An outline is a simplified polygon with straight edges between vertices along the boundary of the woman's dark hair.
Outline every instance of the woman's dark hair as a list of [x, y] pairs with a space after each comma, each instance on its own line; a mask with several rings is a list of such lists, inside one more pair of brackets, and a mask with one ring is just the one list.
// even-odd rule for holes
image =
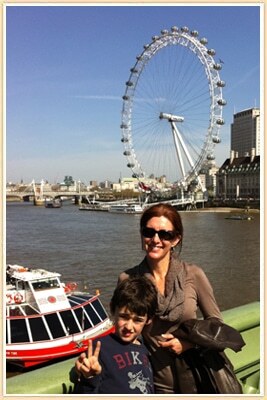
[[112, 315], [114, 315], [116, 308], [121, 308], [126, 307], [129, 311], [141, 316], [147, 315], [149, 320], [153, 317], [156, 311], [157, 307], [157, 292], [155, 287], [151, 281], [144, 276], [139, 276], [135, 275], [125, 279], [119, 283], [115, 290], [111, 299], [110, 306], [110, 310]]
[[169, 220], [172, 224], [176, 233], [177, 237], [180, 236], [180, 240], [179, 244], [180, 248], [182, 247], [183, 233], [183, 227], [181, 218], [179, 212], [171, 205], [169, 204], [159, 203], [157, 204], [152, 206], [146, 209], [145, 210], [142, 215], [140, 221], [140, 228], [142, 232], [142, 228], [146, 227], [147, 224], [150, 219], [154, 217], [159, 217], [163, 216]]

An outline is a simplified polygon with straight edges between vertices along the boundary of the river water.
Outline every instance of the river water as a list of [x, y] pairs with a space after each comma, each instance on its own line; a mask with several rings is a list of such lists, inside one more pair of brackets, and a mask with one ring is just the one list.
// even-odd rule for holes
[[[52, 209], [34, 206], [30, 203], [7, 203], [6, 210], [6, 263], [42, 268], [61, 273], [63, 282], [76, 281], [81, 289], [85, 288], [90, 291], [100, 290], [103, 304], [107, 307], [118, 276], [120, 272], [139, 263], [144, 256], [141, 247], [139, 232], [139, 215], [126, 215], [104, 212], [80, 211], [77, 206], [64, 204], [61, 209]], [[254, 219], [250, 221], [226, 220], [227, 214], [222, 212], [181, 212], [184, 229], [184, 238], [181, 256], [186, 261], [196, 263], [204, 269], [212, 284], [216, 298], [221, 310], [245, 304], [260, 299], [260, 214], [254, 214]]]

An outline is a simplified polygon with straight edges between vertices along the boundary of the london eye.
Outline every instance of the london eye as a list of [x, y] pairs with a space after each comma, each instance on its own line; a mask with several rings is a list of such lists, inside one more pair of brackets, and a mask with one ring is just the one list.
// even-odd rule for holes
[[149, 44], [144, 45], [143, 50], [130, 70], [130, 75], [125, 84], [121, 122], [121, 139], [127, 166], [132, 170], [132, 176], [144, 181], [150, 177], [166, 177], [167, 181], [186, 189], [190, 183], [195, 182], [201, 187], [199, 174], [204, 164], [215, 159], [214, 152], [215, 146], [220, 143], [219, 129], [224, 123], [222, 115], [223, 107], [226, 103], [221, 92], [226, 83], [221, 80], [219, 73], [222, 68], [221, 63], [214, 60], [215, 50], [207, 47], [208, 42], [206, 38], [199, 38], [198, 32], [185, 27], [179, 28], [173, 27], [169, 30], [162, 30], [159, 36], [154, 36]]

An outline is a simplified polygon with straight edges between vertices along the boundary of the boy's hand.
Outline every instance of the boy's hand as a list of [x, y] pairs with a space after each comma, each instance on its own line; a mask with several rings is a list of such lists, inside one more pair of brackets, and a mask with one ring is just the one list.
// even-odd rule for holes
[[101, 342], [97, 341], [96, 347], [94, 353], [93, 350], [92, 340], [88, 339], [88, 350], [87, 355], [84, 353], [82, 353], [77, 361], [76, 360], [75, 366], [78, 373], [78, 374], [82, 374], [87, 379], [96, 375], [100, 374], [102, 370], [102, 368], [98, 360], [99, 355], [101, 346]]

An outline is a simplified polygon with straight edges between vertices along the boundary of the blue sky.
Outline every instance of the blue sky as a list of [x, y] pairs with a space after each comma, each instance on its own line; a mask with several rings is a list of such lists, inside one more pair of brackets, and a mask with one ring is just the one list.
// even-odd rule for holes
[[223, 60], [221, 78], [227, 82], [222, 95], [227, 101], [223, 116], [226, 122], [220, 133], [222, 143], [216, 147], [216, 163], [219, 167], [230, 154], [230, 127], [234, 112], [260, 105], [260, 7], [255, 3], [230, 6], [224, 5], [177, 5], [123, 5], [43, 6], [6, 6], [6, 180], [14, 182], [46, 179], [51, 183], [62, 182], [65, 175], [72, 175], [74, 179], [87, 183], [95, 179], [99, 181], [107, 179], [117, 182], [120, 176], [131, 176], [131, 170], [127, 168], [121, 141], [121, 125], [122, 96], [136, 56], [142, 52], [144, 44], [151, 42], [151, 38], [163, 29], [186, 26], [199, 31], [200, 36], [208, 38], [209, 48], [216, 49], [216, 60]]

